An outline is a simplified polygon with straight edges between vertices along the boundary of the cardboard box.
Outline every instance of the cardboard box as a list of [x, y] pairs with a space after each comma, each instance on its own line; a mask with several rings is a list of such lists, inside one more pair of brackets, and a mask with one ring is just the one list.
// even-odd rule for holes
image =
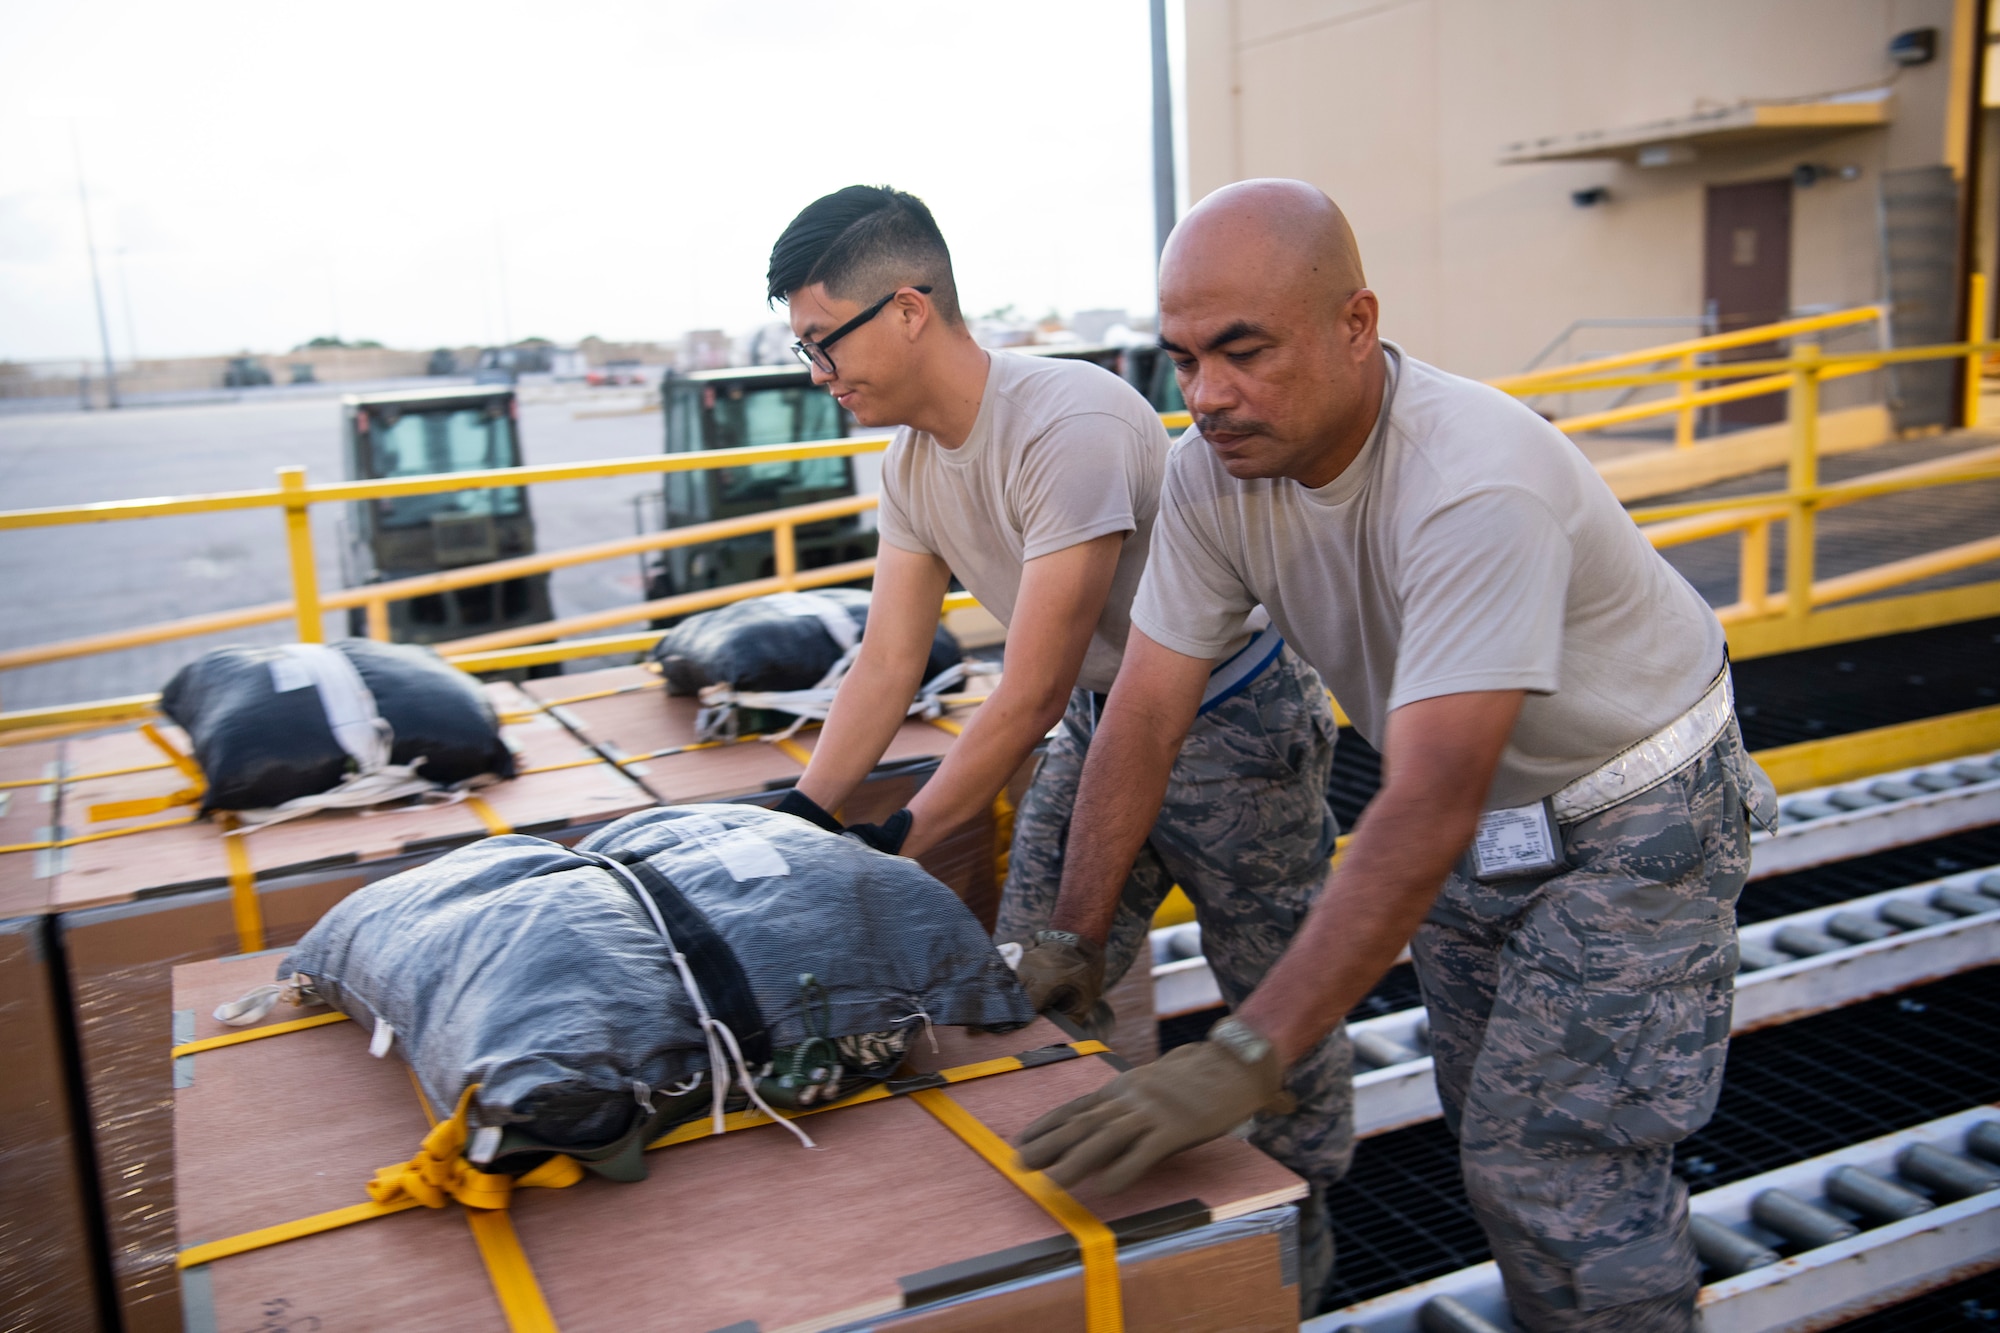
[[[1047, 1214], [911, 1097], [899, 1096], [805, 1117], [818, 1152], [770, 1124], [652, 1152], [649, 1180], [617, 1185], [592, 1176], [566, 1189], [517, 1189], [505, 1214], [557, 1327], [569, 1333], [642, 1328], [663, 1333], [891, 1329], [936, 1333], [1018, 1329], [1085, 1330], [1076, 1245]], [[408, 1160], [430, 1126], [401, 1059], [369, 1059], [368, 1033], [348, 1021], [196, 1053], [176, 1061], [175, 1144], [181, 1246], [203, 1244], [361, 1202], [374, 1170]], [[1179, 1332], [1296, 1328], [1295, 1209], [1305, 1184], [1248, 1145], [1229, 1137], [1175, 1157], [1119, 1197], [1080, 1190], [1077, 1197], [1121, 1237], [1119, 1268], [1127, 1328]], [[464, 1207], [400, 1212], [205, 1263], [186, 1271], [189, 1333], [225, 1333], [275, 1318], [323, 1329], [498, 1329], [506, 1326]], [[945, 1094], [1005, 1140], [1036, 1116], [1115, 1077], [1110, 1058], [1083, 1056], [951, 1084]], [[212, 1008], [273, 977], [282, 957], [275, 951], [176, 968], [173, 1022], [185, 1039], [222, 1033]], [[939, 1053], [921, 1050], [917, 1070], [946, 1069], [1067, 1041], [1064, 1033], [1041, 1019], [1023, 1031], [986, 1037], [941, 1029]], [[281, 1006], [268, 1023], [300, 1016]]]
[[[0, 1250], [0, 1329], [90, 1333], [105, 1327], [100, 1301], [102, 1248], [93, 1221], [94, 1191], [84, 1164], [72, 1089], [66, 1009], [48, 916], [52, 880], [36, 871], [47, 864], [47, 851], [32, 848], [0, 854], [0, 1048], [7, 1060], [0, 1081]], [[60, 742], [48, 742], [0, 748], [0, 782], [32, 784], [0, 788], [0, 847], [48, 841], [58, 820]]]

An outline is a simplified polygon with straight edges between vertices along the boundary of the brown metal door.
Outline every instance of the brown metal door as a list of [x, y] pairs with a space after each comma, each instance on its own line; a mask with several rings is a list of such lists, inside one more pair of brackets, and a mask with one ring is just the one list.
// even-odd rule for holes
[[[1717, 332], [1726, 332], [1785, 319], [1790, 309], [1791, 180], [1773, 180], [1708, 187], [1704, 259], [1704, 292], [1708, 307], [1717, 313]], [[1775, 394], [1723, 404], [1718, 411], [1724, 426], [1771, 424], [1785, 419], [1785, 395]], [[1764, 343], [1717, 354], [1720, 361], [1767, 359], [1783, 355], [1778, 343]]]

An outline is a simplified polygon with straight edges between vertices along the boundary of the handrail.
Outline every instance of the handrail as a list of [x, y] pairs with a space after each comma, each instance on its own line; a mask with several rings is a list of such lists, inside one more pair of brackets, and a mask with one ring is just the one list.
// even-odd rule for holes
[[1552, 392], [1545, 384], [1561, 384], [1566, 391], [1572, 387], [1563, 383], [1577, 375], [1637, 365], [1653, 364], [1678, 357], [1725, 350], [1793, 337], [1801, 334], [1877, 321], [1887, 316], [1886, 307], [1873, 305], [1794, 319], [1592, 359], [1546, 370], [1499, 377], [1486, 382], [1516, 396]]
[[[796, 529], [875, 508], [876, 496], [857, 496], [323, 593], [318, 588], [308, 514], [313, 504], [617, 476], [715, 470], [880, 451], [891, 437], [875, 434], [828, 441], [356, 482], [307, 484], [302, 467], [280, 469], [278, 488], [0, 512], [0, 531], [247, 508], [280, 508], [285, 519], [293, 576], [293, 599], [0, 653], [0, 671], [296, 617], [302, 640], [321, 637], [320, 612], [365, 607], [371, 635], [388, 636], [387, 603], [617, 557], [766, 532], [772, 533], [774, 574], [767, 578], [471, 637], [439, 647], [466, 670], [488, 670], [647, 648], [660, 634], [649, 631], [551, 643], [553, 638], [689, 612], [764, 592], [842, 582], [873, 573], [873, 560], [807, 571], [797, 567]], [[1804, 342], [1786, 358], [1616, 373], [1620, 364], [1646, 364], [1733, 339], [1736, 346], [1879, 316], [1879, 307], [1867, 307], [1581, 363], [1510, 382], [1560, 380], [1565, 391], [1650, 385], [1681, 385], [1681, 396], [1593, 415], [1633, 420], [1642, 411], [1683, 412], [1707, 402], [1787, 390], [1795, 442], [1785, 491], [1637, 509], [1631, 515], [1657, 547], [1735, 532], [1743, 538], [1742, 597], [1725, 619], [1770, 615], [1804, 618], [1814, 605], [1929, 575], [1897, 572], [1983, 564], [1991, 545], [1980, 541], [1820, 584], [1812, 582], [1812, 520], [1815, 512], [1881, 495], [2000, 477], [2000, 448], [1984, 449], [1823, 487], [1817, 480], [1818, 385], [1825, 380], [1899, 363], [1963, 358], [1971, 374], [1999, 342], [1968, 342], [1829, 355]], [[1787, 592], [1771, 596], [1763, 586], [1771, 523], [1787, 523]], [[0, 733], [91, 717], [91, 704], [0, 715]], [[121, 717], [150, 697], [108, 702]], [[1169, 429], [1188, 425], [1188, 413], [1161, 414]], [[1570, 429], [1590, 429], [1588, 416], [1556, 423]], [[1735, 381], [1694, 393], [1694, 381]]]

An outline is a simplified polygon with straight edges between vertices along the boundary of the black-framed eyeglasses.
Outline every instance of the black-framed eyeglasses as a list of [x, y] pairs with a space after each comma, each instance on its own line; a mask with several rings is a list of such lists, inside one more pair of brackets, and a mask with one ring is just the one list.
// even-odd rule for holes
[[[814, 340], [800, 339], [791, 344], [791, 349], [802, 363], [827, 375], [836, 374], [836, 367], [828, 351], [835, 343], [874, 318], [904, 289], [898, 288], [822, 338]], [[909, 289], [929, 296], [933, 288], [927, 285], [917, 285]]]

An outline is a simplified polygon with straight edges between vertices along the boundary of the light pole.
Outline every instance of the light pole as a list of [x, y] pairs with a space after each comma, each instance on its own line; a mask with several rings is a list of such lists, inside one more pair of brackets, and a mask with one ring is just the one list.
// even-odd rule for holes
[[75, 121], [70, 121], [70, 133], [83, 221], [104, 364], [107, 409], [119, 407], [113, 358], [87, 194]]
[[1153, 183], [1157, 258], [1177, 220], [1171, 77], [1168, 48], [1166, 0], [1149, 0], [1151, 38]]

